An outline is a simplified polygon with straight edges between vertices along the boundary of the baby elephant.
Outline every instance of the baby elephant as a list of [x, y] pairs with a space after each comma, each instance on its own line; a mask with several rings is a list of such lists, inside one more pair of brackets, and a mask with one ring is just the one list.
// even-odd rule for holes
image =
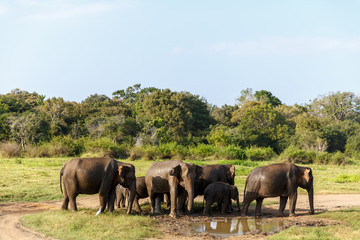
[[[122, 208], [127, 207], [127, 201], [130, 194], [130, 193], [129, 189], [124, 187], [119, 184], [116, 187], [116, 193], [115, 206], [119, 207], [117, 208]], [[135, 197], [134, 201], [136, 199], [136, 195]]]
[[211, 205], [215, 202], [217, 202], [217, 206], [220, 207], [221, 205], [221, 214], [225, 214], [226, 211], [230, 211], [231, 209], [231, 199], [235, 200], [237, 204], [238, 209], [240, 210], [239, 199], [239, 195], [237, 187], [223, 182], [215, 182], [210, 184], [205, 188], [204, 193], [204, 201], [206, 201], [206, 205], [203, 212], [204, 215], [210, 215]]

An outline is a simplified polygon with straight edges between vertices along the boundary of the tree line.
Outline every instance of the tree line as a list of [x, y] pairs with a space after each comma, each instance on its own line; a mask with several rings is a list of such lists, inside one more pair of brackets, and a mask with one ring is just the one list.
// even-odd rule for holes
[[176, 155], [187, 149], [197, 148], [198, 152], [214, 149], [235, 149], [235, 158], [241, 158], [241, 150], [254, 148], [267, 149], [278, 155], [291, 150], [329, 154], [340, 153], [344, 156], [355, 157], [359, 156], [360, 136], [360, 97], [351, 92], [332, 92], [326, 95], [322, 95], [303, 105], [285, 105], [268, 90], [254, 91], [250, 88], [241, 91], [235, 105], [213, 106], [203, 98], [185, 91], [179, 92], [151, 87], [143, 88], [139, 83], [125, 89], [114, 91], [111, 98], [105, 95], [93, 94], [81, 102], [66, 101], [62, 98], [48, 98], [35, 92], [31, 93], [16, 88], [9, 93], [0, 95], [0, 154], [5, 155], [41, 152], [58, 146], [51, 155], [80, 155], [90, 149], [94, 152], [100, 149], [121, 149], [122, 155], [126, 157], [136, 153], [135, 149], [159, 149], [163, 146], [176, 146]]

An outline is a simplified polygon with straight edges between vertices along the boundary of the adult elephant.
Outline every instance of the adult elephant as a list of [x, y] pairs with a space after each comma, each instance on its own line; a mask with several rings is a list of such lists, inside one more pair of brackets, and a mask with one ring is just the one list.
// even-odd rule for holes
[[192, 163], [186, 163], [179, 160], [170, 160], [162, 162], [156, 162], [151, 165], [145, 176], [146, 187], [149, 195], [152, 209], [152, 213], [160, 213], [160, 198], [165, 193], [170, 193], [170, 198], [171, 206], [169, 215], [172, 217], [176, 217], [180, 208], [178, 205], [183, 202], [180, 198], [185, 196], [187, 192], [188, 198], [187, 210], [191, 212], [193, 206], [194, 186], [195, 179], [202, 175], [202, 168]]
[[284, 216], [283, 215], [287, 200], [289, 197], [290, 216], [295, 216], [295, 210], [297, 198], [297, 188], [299, 187], [307, 189], [310, 208], [310, 214], [314, 214], [313, 197], [313, 178], [312, 171], [310, 168], [298, 166], [288, 163], [280, 163], [256, 168], [251, 171], [248, 176], [245, 184], [243, 206], [241, 212], [242, 217], [246, 215], [250, 203], [254, 200], [256, 200], [256, 207], [255, 216], [261, 216], [261, 207], [263, 199], [267, 197], [273, 197], [280, 196], [280, 202], [279, 215]]
[[[115, 188], [117, 184], [121, 184], [124, 187], [129, 188], [130, 192], [130, 204], [128, 204], [127, 214], [131, 214], [132, 205], [135, 196], [136, 186], [135, 167], [131, 164], [120, 162], [110, 158], [76, 158], [68, 161], [64, 164], [60, 172], [60, 188], [64, 195], [64, 200], [61, 208], [67, 210], [70, 202], [70, 210], [77, 210], [76, 197], [80, 194], [92, 194], [99, 193], [100, 207], [96, 215], [103, 213], [107, 205], [108, 207], [108, 211], [114, 211], [115, 193]], [[61, 182], [63, 182], [64, 188], [63, 192]]]
[[212, 183], [217, 182], [222, 182], [227, 183], [231, 185], [234, 185], [235, 173], [235, 166], [230, 164], [217, 164], [213, 165], [201, 165], [202, 169], [203, 169], [203, 173], [200, 178], [196, 179], [195, 184], [194, 198], [199, 195], [204, 195], [204, 191], [207, 186]]

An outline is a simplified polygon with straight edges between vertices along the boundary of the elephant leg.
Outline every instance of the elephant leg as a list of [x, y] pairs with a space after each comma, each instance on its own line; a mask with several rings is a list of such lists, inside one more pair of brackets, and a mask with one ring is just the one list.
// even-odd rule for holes
[[297, 192], [294, 193], [289, 196], [289, 204], [290, 212], [290, 216], [296, 216], [295, 211], [296, 204], [297, 198]]
[[170, 209], [171, 203], [170, 198], [170, 194], [169, 193], [165, 193], [164, 196], [164, 201], [166, 204], [168, 211]]
[[241, 216], [246, 216], [246, 215], [248, 211], [249, 206], [252, 201], [256, 199], [256, 195], [253, 193], [246, 192], [244, 198], [243, 205], [241, 211]]
[[284, 212], [286, 205], [288, 197], [286, 196], [287, 197], [282, 197], [281, 195], [280, 200], [280, 205], [278, 215], [280, 216], [284, 216]]
[[77, 211], [77, 209], [76, 198], [77, 194], [71, 194], [69, 197], [70, 210], [71, 209], [73, 211]]
[[125, 197], [122, 193], [120, 196], [120, 206], [121, 208], [125, 208]]
[[184, 190], [178, 191], [177, 213], [180, 214], [184, 214], [185, 212], [186, 206], [185, 202], [186, 203], [187, 192], [183, 189]]
[[155, 197], [156, 197], [155, 193], [151, 192], [149, 195], [150, 197], [151, 209], [151, 213], [155, 213]]
[[229, 201], [231, 204], [231, 199], [229, 195], [225, 195], [222, 200], [221, 203], [221, 214], [225, 214], [227, 210], [227, 209], [231, 208], [229, 206]]
[[138, 201], [139, 199], [139, 198], [137, 194], [134, 199], [135, 209], [136, 211], [141, 212], [142, 212], [142, 210], [140, 206]]
[[203, 211], [203, 215], [209, 216], [211, 213], [210, 214], [211, 208], [211, 206], [213, 203], [214, 202], [212, 198], [207, 196], [206, 197], [204, 196], [206, 202], [205, 207]]
[[161, 194], [156, 194], [155, 201], [155, 213], [161, 213]]
[[68, 210], [69, 198], [66, 190], [66, 186], [64, 184], [63, 194], [64, 192], [64, 198], [63, 203], [61, 208], [65, 210]]
[[259, 198], [256, 199], [256, 206], [255, 217], [263, 215], [261, 213], [261, 209], [262, 203], [264, 199], [264, 198], [259, 197]]

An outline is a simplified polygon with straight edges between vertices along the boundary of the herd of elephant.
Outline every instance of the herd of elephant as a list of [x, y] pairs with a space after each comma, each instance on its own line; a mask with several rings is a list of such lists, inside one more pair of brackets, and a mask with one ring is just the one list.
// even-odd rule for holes
[[233, 211], [231, 201], [235, 200], [242, 217], [247, 214], [250, 203], [256, 199], [255, 216], [261, 216], [261, 207], [263, 198], [280, 196], [280, 206], [278, 215], [284, 216], [284, 210], [289, 197], [290, 216], [295, 216], [295, 209], [297, 197], [297, 187], [305, 188], [308, 193], [310, 209], [310, 214], [314, 214], [313, 197], [313, 177], [311, 168], [298, 166], [288, 163], [281, 163], [255, 168], [249, 174], [246, 180], [244, 191], [244, 198], [241, 209], [239, 202], [239, 193], [234, 181], [235, 177], [235, 166], [230, 164], [198, 165], [177, 160], [169, 160], [161, 162], [154, 162], [143, 177], [135, 177], [135, 167], [131, 164], [125, 163], [109, 158], [76, 158], [66, 162], [60, 170], [60, 188], [64, 195], [62, 209], [68, 209], [77, 210], [76, 197], [80, 194], [92, 194], [99, 193], [100, 207], [96, 215], [104, 212], [107, 206], [108, 211], [114, 211], [115, 199], [117, 206], [122, 199], [127, 198], [127, 214], [131, 214], [133, 203], [135, 203], [135, 211], [141, 211], [138, 199], [150, 197], [151, 213], [161, 213], [161, 201], [165, 198], [170, 208], [170, 217], [176, 217], [184, 212], [191, 213], [193, 208], [194, 198], [200, 195], [204, 196], [205, 205], [203, 214], [211, 215], [211, 206], [215, 201], [223, 214]]

